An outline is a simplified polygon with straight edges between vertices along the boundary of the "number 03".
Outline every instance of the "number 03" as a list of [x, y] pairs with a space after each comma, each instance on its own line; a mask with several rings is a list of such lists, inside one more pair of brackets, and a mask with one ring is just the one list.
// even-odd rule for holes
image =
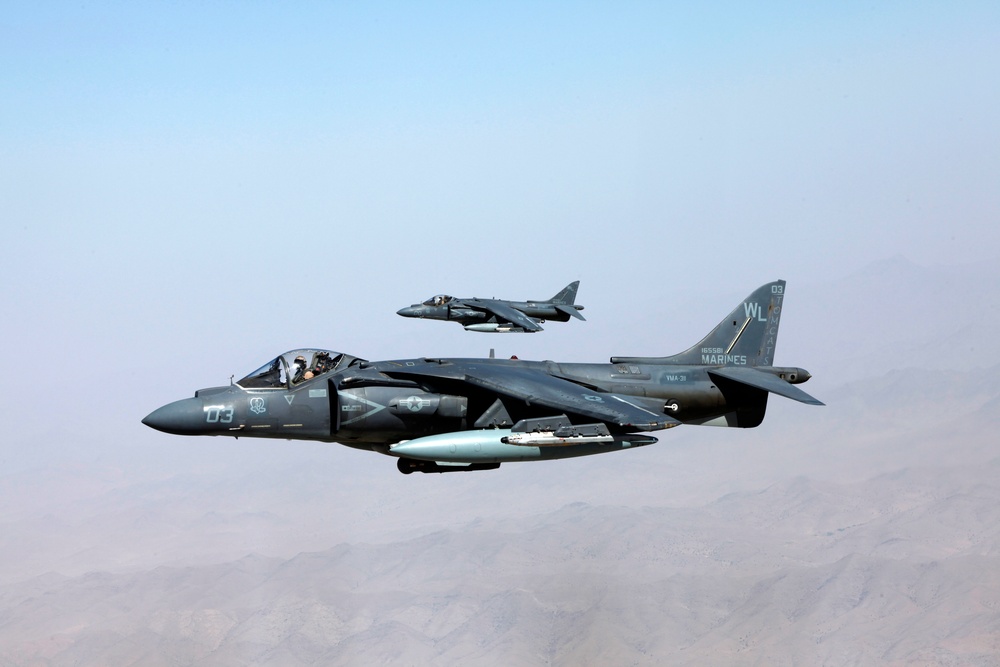
[[206, 422], [209, 423], [231, 423], [233, 416], [233, 408], [226, 406], [205, 406]]

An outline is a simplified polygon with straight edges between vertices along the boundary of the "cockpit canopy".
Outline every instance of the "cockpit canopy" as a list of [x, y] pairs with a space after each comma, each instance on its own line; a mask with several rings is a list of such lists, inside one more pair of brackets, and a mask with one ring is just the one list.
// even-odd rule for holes
[[441, 306], [446, 305], [451, 302], [455, 300], [453, 296], [443, 295], [437, 295], [428, 300], [424, 301], [422, 305], [429, 306]]
[[286, 389], [331, 372], [350, 363], [354, 358], [339, 352], [316, 349], [299, 349], [284, 353], [243, 378], [236, 383], [243, 388], [269, 388]]

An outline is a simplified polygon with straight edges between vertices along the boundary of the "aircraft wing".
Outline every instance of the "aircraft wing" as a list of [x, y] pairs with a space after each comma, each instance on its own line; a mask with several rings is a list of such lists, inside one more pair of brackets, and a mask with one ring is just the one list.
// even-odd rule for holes
[[542, 331], [543, 329], [537, 322], [520, 311], [505, 303], [493, 300], [476, 299], [465, 302], [467, 306], [480, 310], [491, 313], [499, 319], [504, 320], [527, 331], [534, 332]]
[[817, 405], [824, 404], [797, 387], [772, 374], [749, 367], [740, 367], [728, 366], [709, 370], [709, 374], [725, 378], [759, 389], [773, 393], [808, 404]]
[[384, 371], [387, 375], [412, 379], [429, 376], [462, 381], [470, 385], [504, 396], [552, 409], [555, 414], [568, 413], [590, 418], [617, 427], [645, 431], [657, 430], [677, 426], [680, 422], [662, 413], [646, 407], [636, 397], [596, 391], [537, 370], [498, 365], [487, 368], [475, 364], [457, 365], [446, 364], [406, 372]]

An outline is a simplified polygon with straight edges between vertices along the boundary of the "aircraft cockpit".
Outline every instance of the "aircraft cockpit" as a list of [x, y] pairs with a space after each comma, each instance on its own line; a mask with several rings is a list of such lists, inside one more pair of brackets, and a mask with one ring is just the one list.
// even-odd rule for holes
[[354, 358], [344, 354], [327, 350], [311, 349], [299, 349], [282, 354], [241, 379], [236, 384], [245, 389], [252, 388], [257, 389], [264, 388], [287, 389], [329, 373], [341, 367], [347, 366]]
[[447, 295], [437, 295], [430, 299], [424, 301], [422, 305], [429, 306], [443, 306], [448, 304], [454, 300], [454, 297]]

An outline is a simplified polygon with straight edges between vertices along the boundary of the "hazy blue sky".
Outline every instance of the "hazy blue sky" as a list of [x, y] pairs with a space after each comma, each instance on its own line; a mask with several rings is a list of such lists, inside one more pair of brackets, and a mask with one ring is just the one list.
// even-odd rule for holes
[[[50, 393], [40, 382], [3, 383], [3, 411], [18, 418], [5, 441], [18, 449], [102, 423], [113, 438], [163, 438], [140, 427], [139, 418], [162, 403], [250, 370], [281, 351], [301, 346], [328, 347], [371, 358], [518, 352], [522, 357], [601, 361], [609, 355], [674, 353], [696, 341], [669, 333], [677, 305], [710, 294], [720, 316], [753, 287], [780, 276], [795, 286], [821, 282], [899, 254], [925, 265], [993, 260], [1000, 255], [1000, 9], [996, 2], [676, 3], [41, 3], [12, 4], [0, 19], [0, 190], [3, 344], [17, 379], [69, 374], [80, 387]], [[576, 278], [591, 322], [556, 325], [530, 340], [471, 335], [454, 326], [398, 319], [394, 310], [440, 292], [531, 298], [548, 297]], [[663, 350], [636, 349], [630, 323], [646, 324], [652, 316], [665, 328]], [[655, 311], [646, 317], [625, 318], [640, 305]]]

